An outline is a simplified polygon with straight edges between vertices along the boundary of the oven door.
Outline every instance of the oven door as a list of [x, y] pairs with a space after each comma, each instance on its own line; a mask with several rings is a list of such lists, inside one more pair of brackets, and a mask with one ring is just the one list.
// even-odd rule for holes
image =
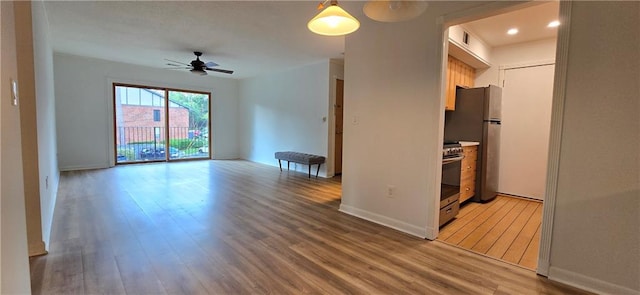
[[459, 210], [460, 183], [461, 171], [461, 160], [465, 157], [462, 155], [457, 155], [459, 156], [443, 158], [442, 171], [441, 196], [440, 203], [440, 210], [439, 225], [441, 226], [455, 217]]
[[[461, 162], [465, 155], [456, 155], [458, 156], [447, 158], [443, 158], [442, 171], [442, 185], [447, 187], [447, 189], [441, 191], [441, 201], [443, 201], [455, 192], [459, 193], [461, 176]], [[449, 201], [441, 207], [441, 208], [450, 203]]]

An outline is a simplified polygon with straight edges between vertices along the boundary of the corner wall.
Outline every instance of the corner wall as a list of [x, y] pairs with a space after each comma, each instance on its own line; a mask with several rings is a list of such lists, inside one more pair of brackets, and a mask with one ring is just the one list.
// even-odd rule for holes
[[548, 62], [554, 62], [555, 60], [557, 37], [535, 41], [515, 44], [511, 45], [496, 47], [492, 49], [489, 60], [492, 65], [489, 69], [477, 70], [475, 82], [475, 87], [485, 87], [491, 84], [501, 86], [500, 75], [500, 67], [503, 66], [529, 65], [533, 63]]
[[[619, 294], [640, 294], [640, 74], [640, 2], [584, 2], [576, 1], [572, 4], [570, 27], [565, 101], [555, 210], [551, 248], [549, 278], [567, 283], [600, 293]], [[621, 152], [611, 151], [620, 148]]]
[[375, 22], [362, 15], [359, 19], [362, 25], [359, 30], [346, 36], [345, 61], [344, 149], [341, 211], [421, 237], [435, 238], [437, 231], [436, 205], [439, 201], [443, 118], [444, 114], [444, 103], [440, 95], [444, 39], [442, 26], [438, 24], [440, 17], [449, 13], [481, 5], [473, 2], [432, 2], [426, 12], [418, 18], [406, 22], [390, 23]]
[[53, 61], [53, 52], [49, 32], [49, 23], [45, 13], [43, 1], [32, 1], [33, 29], [33, 41], [35, 72], [35, 89], [36, 101], [38, 156], [39, 178], [39, 189], [42, 229], [42, 239], [48, 249], [59, 182], [58, 152], [57, 148], [56, 129], [54, 76]]
[[11, 105], [11, 79], [17, 80], [18, 76], [16, 33], [16, 16], [14, 10], [14, 2], [6, 1], [0, 1], [1, 25], [1, 60], [0, 89], [1, 93], [0, 110], [0, 240], [0, 294], [27, 294], [31, 293], [30, 286], [29, 267], [27, 246], [25, 206], [22, 164], [20, 116], [19, 107]]
[[211, 92], [212, 146], [214, 159], [238, 159], [237, 132], [237, 120], [238, 80], [211, 76], [200, 76], [189, 73], [127, 64], [54, 52], [53, 60], [54, 66], [57, 132], [59, 164], [61, 170], [73, 170], [111, 167], [114, 161], [113, 110], [112, 83], [116, 82]]
[[20, 115], [22, 147], [23, 176], [27, 222], [27, 235], [29, 256], [41, 255], [46, 253], [43, 239], [41, 213], [39, 170], [39, 149], [36, 106], [36, 90], [34, 56], [34, 48], [32, 23], [31, 2], [26, 1], [14, 2], [16, 17], [17, 55], [19, 67], [18, 72], [20, 100]]
[[[274, 153], [278, 151], [295, 151], [327, 156], [328, 150], [328, 118], [330, 65], [329, 60], [284, 71], [242, 80], [241, 84], [239, 108], [239, 139], [242, 158], [252, 161], [278, 167], [278, 162], [274, 157]], [[291, 162], [291, 168], [297, 167], [300, 172], [308, 173], [306, 165], [295, 165]], [[321, 166], [320, 175], [326, 177], [326, 164]]]

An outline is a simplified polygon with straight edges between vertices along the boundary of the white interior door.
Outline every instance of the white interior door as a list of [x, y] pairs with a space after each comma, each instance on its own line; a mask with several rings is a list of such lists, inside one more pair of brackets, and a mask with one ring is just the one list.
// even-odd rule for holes
[[554, 71], [554, 64], [504, 70], [504, 80], [502, 106], [502, 117], [499, 176], [499, 192], [543, 200], [545, 187], [550, 127]]

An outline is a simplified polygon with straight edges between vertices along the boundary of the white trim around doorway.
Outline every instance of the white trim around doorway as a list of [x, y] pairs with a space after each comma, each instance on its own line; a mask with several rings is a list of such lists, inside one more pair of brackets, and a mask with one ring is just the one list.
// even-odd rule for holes
[[[544, 276], [549, 276], [551, 241], [553, 230], [553, 219], [556, 200], [561, 137], [564, 109], [566, 76], [568, 57], [569, 34], [570, 30], [569, 26], [572, 2], [560, 2], [559, 18], [562, 24], [567, 24], [559, 28], [556, 48], [555, 71], [552, 110], [551, 127], [545, 196], [543, 211], [542, 228], [537, 273]], [[492, 2], [492, 3], [457, 13], [443, 16], [437, 20], [442, 32], [442, 43], [448, 42], [447, 32], [449, 26], [471, 20], [475, 18], [493, 15], [506, 11], [526, 7], [528, 3], [516, 3]], [[444, 73], [441, 73], [440, 94], [442, 101], [440, 105], [444, 106]], [[426, 238], [434, 240], [438, 232], [437, 227], [430, 227]], [[446, 55], [444, 50], [440, 53], [442, 60], [442, 66], [446, 65]], [[429, 225], [437, 224], [437, 219], [428, 221]], [[440, 128], [444, 128], [444, 118], [442, 118]], [[501, 67], [500, 70], [507, 69]], [[549, 63], [553, 61], [544, 61]], [[446, 45], [442, 46], [446, 49]]]
[[570, 21], [572, 2], [563, 0], [560, 4], [559, 18], [563, 26], [559, 26], [556, 49], [556, 59], [554, 79], [554, 86], [552, 102], [551, 126], [549, 142], [546, 188], [545, 189], [545, 200], [543, 204], [543, 213], [537, 273], [544, 276], [549, 276], [551, 246], [553, 230], [553, 220], [556, 202], [561, 144], [564, 110], [569, 45], [570, 29], [569, 25]]

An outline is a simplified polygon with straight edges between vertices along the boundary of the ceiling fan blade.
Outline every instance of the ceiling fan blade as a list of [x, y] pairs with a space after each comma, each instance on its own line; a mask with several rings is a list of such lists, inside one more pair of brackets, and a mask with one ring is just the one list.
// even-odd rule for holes
[[186, 65], [180, 64], [170, 63], [166, 63], [166, 65], [170, 66], [183, 67]]
[[168, 59], [165, 59], [165, 60], [170, 62], [175, 63], [182, 65], [188, 66], [190, 65], [182, 62], [181, 62]]
[[212, 68], [208, 68], [207, 66], [206, 70], [217, 72], [228, 74], [233, 74], [234, 72], [235, 71], [229, 70], [220, 69]]
[[179, 66], [181, 67], [168, 67], [163, 69], [181, 70], [189, 70], [192, 68], [190, 67], [185, 67]]
[[220, 65], [214, 62], [210, 61], [210, 62], [205, 63], [206, 68], [212, 68], [217, 66]]

